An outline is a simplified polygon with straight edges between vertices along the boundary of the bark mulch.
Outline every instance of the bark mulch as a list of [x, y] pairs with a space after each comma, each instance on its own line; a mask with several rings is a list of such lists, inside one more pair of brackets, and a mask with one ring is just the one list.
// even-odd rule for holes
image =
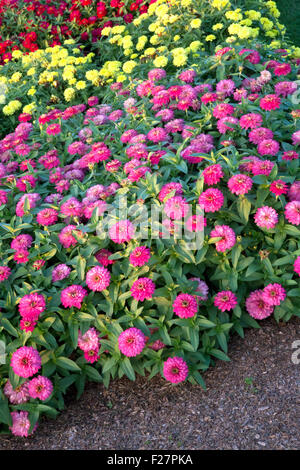
[[291, 361], [293, 340], [300, 339], [300, 319], [294, 319], [286, 325], [278, 326], [273, 319], [262, 321], [260, 330], [247, 330], [244, 339], [237, 337], [232, 338], [229, 349], [230, 362], [217, 361], [217, 365], [204, 374], [207, 391], [188, 383], [173, 387], [160, 377], [150, 380], [139, 377], [135, 384], [126, 379], [114, 381], [106, 391], [101, 384], [90, 384], [79, 401], [70, 398], [66, 410], [55, 420], [43, 419], [34, 435], [26, 439], [0, 435], [0, 450], [81, 449], [160, 449], [164, 450], [195, 449], [299, 449], [299, 440], [297, 414], [299, 407], [299, 366]]

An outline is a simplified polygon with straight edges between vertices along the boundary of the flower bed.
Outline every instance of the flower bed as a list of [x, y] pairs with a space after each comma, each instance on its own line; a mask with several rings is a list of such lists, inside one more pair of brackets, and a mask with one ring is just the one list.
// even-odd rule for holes
[[[114, 52], [111, 58], [121, 65], [109, 69], [106, 58], [101, 59], [102, 69], [97, 68], [97, 57], [82, 56], [76, 71], [69, 70], [78, 85], [86, 72], [92, 80], [83, 88], [55, 86], [57, 101], [51, 102], [52, 89], [39, 83], [42, 72], [57, 72], [52, 81], [73, 80], [65, 68], [77, 57], [74, 45], [34, 53], [4, 67], [9, 72], [7, 86], [13, 98], [12, 71], [19, 65], [23, 73], [34, 66], [37, 70], [31, 76], [40, 96], [32, 114], [10, 101], [2, 107], [10, 129], [0, 142], [1, 212], [0, 307], [0, 421], [4, 432], [27, 436], [35, 430], [40, 414], [55, 416], [64, 406], [64, 396], [69, 387], [75, 386], [80, 397], [87, 380], [102, 381], [107, 387], [111, 379], [125, 375], [133, 381], [137, 373], [151, 377], [159, 373], [173, 385], [187, 380], [205, 386], [201, 373], [218, 359], [228, 360], [228, 342], [231, 334], [243, 335], [246, 327], [259, 327], [259, 320], [273, 316], [278, 321], [287, 321], [298, 312], [300, 261], [300, 193], [299, 182], [300, 110], [296, 100], [299, 61], [286, 51], [277, 51], [249, 42], [246, 48], [243, 44], [220, 47], [210, 55], [200, 47], [196, 52], [185, 50], [185, 64], [168, 63], [165, 68], [154, 66], [152, 57], [131, 68]], [[182, 45], [188, 50], [189, 36]], [[30, 78], [22, 90], [31, 86]]]

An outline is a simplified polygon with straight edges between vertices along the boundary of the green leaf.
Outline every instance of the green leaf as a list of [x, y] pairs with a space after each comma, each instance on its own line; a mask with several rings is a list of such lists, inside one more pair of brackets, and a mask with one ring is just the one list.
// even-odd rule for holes
[[58, 366], [64, 369], [72, 371], [76, 371], [80, 372], [81, 370], [81, 368], [72, 360], [66, 357], [60, 356], [62, 357], [57, 358], [56, 362], [57, 366]]
[[197, 322], [198, 325], [203, 328], [212, 328], [216, 326], [216, 324], [205, 318], [199, 317], [198, 321]]
[[238, 214], [244, 223], [247, 223], [249, 219], [249, 215], [251, 210], [251, 202], [245, 197], [240, 197], [237, 203]]
[[130, 380], [135, 381], [135, 373], [130, 361], [128, 358], [124, 358], [124, 359], [121, 363], [121, 369]]
[[102, 382], [102, 378], [98, 371], [93, 367], [88, 365], [84, 367], [84, 370], [87, 376], [95, 382]]
[[228, 361], [230, 361], [230, 358], [223, 352], [217, 349], [213, 348], [212, 350], [211, 348], [210, 354], [217, 358], [221, 360]]

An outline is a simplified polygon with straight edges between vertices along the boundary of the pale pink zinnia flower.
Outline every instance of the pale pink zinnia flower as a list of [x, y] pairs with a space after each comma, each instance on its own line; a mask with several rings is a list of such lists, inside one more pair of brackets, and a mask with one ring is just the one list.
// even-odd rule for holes
[[99, 337], [97, 331], [93, 328], [89, 328], [89, 329], [86, 333], [82, 335], [81, 331], [78, 332], [78, 346], [82, 351], [86, 352], [90, 350], [97, 350], [99, 347]]
[[25, 378], [30, 377], [36, 373], [40, 369], [41, 365], [41, 359], [39, 354], [37, 350], [30, 346], [23, 346], [18, 349], [13, 353], [10, 364], [15, 374], [21, 377]]
[[52, 393], [53, 389], [53, 385], [50, 379], [46, 377], [39, 375], [28, 382], [28, 391], [31, 398], [35, 399], [37, 398], [43, 401], [47, 400], [50, 396]]
[[118, 339], [118, 343], [119, 349], [125, 356], [130, 357], [134, 357], [140, 354], [144, 348], [146, 344], [146, 337], [143, 332], [139, 329], [133, 327], [124, 331], [119, 335]]
[[224, 252], [229, 249], [230, 249], [235, 245], [236, 239], [235, 232], [229, 226], [225, 225], [216, 225], [214, 229], [211, 231], [210, 236], [212, 238], [222, 238], [218, 241], [216, 241], [216, 250], [219, 252]]
[[3, 390], [4, 393], [8, 398], [11, 404], [19, 404], [27, 402], [29, 398], [28, 387], [28, 382], [26, 382], [15, 389], [14, 390], [9, 380], [7, 380]]
[[258, 320], [261, 320], [266, 318], [270, 316], [273, 312], [274, 308], [270, 305], [265, 302], [262, 296], [263, 291], [261, 290], [254, 290], [249, 296], [246, 300], [246, 310], [248, 311], [249, 315]]
[[144, 299], [150, 300], [155, 290], [155, 285], [153, 281], [151, 279], [147, 278], [138, 278], [133, 284], [131, 288], [131, 292], [132, 296], [135, 300], [142, 301], [146, 300]]
[[188, 375], [188, 367], [186, 361], [180, 357], [174, 356], [176, 357], [169, 358], [164, 362], [163, 369], [163, 374], [166, 380], [172, 383], [176, 384], [185, 381]]
[[72, 269], [65, 264], [60, 264], [54, 268], [52, 272], [52, 281], [55, 282], [62, 280], [68, 277]]
[[130, 241], [134, 236], [135, 232], [135, 226], [128, 220], [121, 220], [110, 227], [109, 231], [109, 235], [110, 239], [116, 243], [122, 243]]
[[183, 293], [178, 295], [173, 303], [173, 312], [181, 318], [191, 318], [197, 313], [198, 309], [197, 301], [193, 295]]
[[182, 219], [188, 213], [189, 209], [189, 205], [187, 204], [185, 199], [180, 196], [173, 196], [175, 197], [170, 197], [165, 203], [164, 207], [164, 211], [171, 219], [178, 220]]
[[110, 283], [110, 277], [111, 277], [110, 273], [107, 268], [106, 268], [102, 266], [95, 266], [88, 271], [86, 277], [86, 282], [89, 288], [93, 291], [102, 291], [108, 287]]
[[229, 291], [222, 291], [216, 294], [214, 301], [214, 304], [217, 308], [223, 312], [227, 310], [229, 311], [230, 310], [234, 309], [237, 304], [237, 298], [235, 294], [233, 292]]
[[207, 301], [209, 289], [206, 283], [199, 278], [191, 278], [190, 280], [194, 282], [197, 282], [198, 284], [195, 291], [200, 293], [200, 295], [198, 294], [197, 293], [196, 300], [201, 301]]
[[300, 225], [300, 201], [295, 200], [290, 202], [285, 206], [285, 216], [286, 218], [291, 224], [296, 225]]
[[284, 300], [286, 296], [286, 292], [284, 288], [279, 284], [277, 283], [273, 283], [275, 284], [270, 284], [263, 289], [262, 293], [262, 297], [265, 303], [272, 306], [276, 306], [280, 305], [280, 302]]
[[276, 211], [271, 207], [267, 206], [263, 206], [257, 210], [254, 216], [255, 223], [260, 227], [262, 228], [273, 229], [276, 225], [278, 221], [278, 215]]
[[[23, 437], [28, 437], [30, 434], [29, 435], [29, 430], [31, 425], [30, 421], [28, 417], [28, 412], [26, 411], [13, 411], [15, 412], [11, 412], [12, 421], [12, 425], [10, 429], [13, 435]], [[36, 425], [35, 427], [31, 434], [35, 431]]]

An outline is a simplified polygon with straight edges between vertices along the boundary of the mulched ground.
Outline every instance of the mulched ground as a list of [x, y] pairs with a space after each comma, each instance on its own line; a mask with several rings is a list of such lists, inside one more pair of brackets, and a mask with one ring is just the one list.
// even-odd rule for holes
[[140, 377], [134, 384], [126, 379], [115, 381], [107, 391], [101, 384], [89, 386], [78, 402], [71, 399], [66, 409], [55, 421], [44, 419], [33, 437], [25, 439], [6, 436], [0, 437], [0, 450], [75, 449], [114, 449], [160, 449], [164, 450], [179, 449], [299, 449], [298, 422], [296, 416], [299, 403], [299, 366], [291, 362], [293, 340], [300, 339], [300, 319], [294, 319], [288, 325], [278, 327], [274, 320], [261, 321], [262, 330], [247, 330], [245, 340], [235, 336], [230, 343], [229, 355], [232, 362], [219, 362], [204, 374], [208, 391], [203, 391], [200, 387], [186, 384], [175, 387], [171, 386], [160, 377], [149, 381]]

